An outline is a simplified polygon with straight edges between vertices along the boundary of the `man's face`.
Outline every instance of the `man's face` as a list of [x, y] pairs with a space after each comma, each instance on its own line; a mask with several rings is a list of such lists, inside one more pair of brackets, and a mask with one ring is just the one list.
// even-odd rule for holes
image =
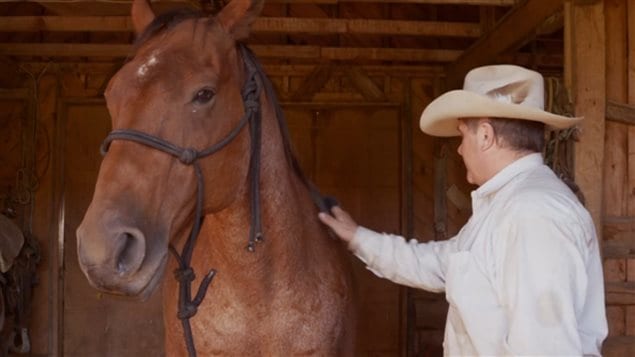
[[457, 151], [462, 156], [467, 172], [467, 181], [472, 184], [479, 185], [481, 184], [478, 173], [479, 166], [478, 165], [479, 152], [478, 133], [478, 129], [472, 129], [466, 124], [464, 120], [459, 120], [459, 124], [458, 129], [461, 134], [462, 139]]

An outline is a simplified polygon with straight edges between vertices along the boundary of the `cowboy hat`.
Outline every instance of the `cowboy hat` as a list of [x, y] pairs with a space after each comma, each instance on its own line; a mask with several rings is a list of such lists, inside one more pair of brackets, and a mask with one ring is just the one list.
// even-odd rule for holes
[[490, 65], [476, 68], [470, 71], [465, 77], [463, 89], [450, 91], [438, 97], [425, 108], [420, 119], [420, 127], [422, 131], [430, 135], [444, 137], [460, 135], [458, 128], [458, 119], [474, 117], [489, 117], [515, 119], [537, 121], [558, 129], [568, 128], [580, 122], [583, 118], [579, 117], [573, 118], [549, 113], [544, 110], [544, 80], [540, 73], [516, 65]]

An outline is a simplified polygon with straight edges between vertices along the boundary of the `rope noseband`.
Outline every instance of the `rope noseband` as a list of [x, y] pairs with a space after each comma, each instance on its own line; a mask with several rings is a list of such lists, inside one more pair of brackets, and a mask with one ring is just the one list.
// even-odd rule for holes
[[248, 122], [250, 127], [251, 153], [249, 167], [251, 222], [247, 251], [255, 252], [255, 245], [263, 239], [262, 232], [259, 191], [261, 132], [261, 116], [259, 99], [262, 86], [257, 64], [251, 59], [255, 58], [244, 45], [239, 45], [247, 73], [247, 79], [242, 90], [242, 94], [244, 106], [244, 115], [238, 123], [227, 136], [217, 143], [206, 149], [201, 151], [189, 148], [182, 148], [158, 137], [142, 132], [131, 129], [119, 129], [111, 131], [104, 141], [101, 148], [102, 155], [106, 154], [112, 141], [123, 140], [135, 142], [166, 153], [178, 158], [181, 163], [193, 166], [197, 180], [197, 196], [194, 223], [190, 234], [183, 247], [180, 255], [171, 243], [168, 248], [178, 262], [178, 268], [174, 271], [175, 277], [179, 284], [179, 303], [177, 316], [182, 322], [188, 352], [191, 357], [197, 356], [189, 319], [195, 315], [216, 272], [211, 268], [201, 282], [193, 300], [191, 294], [191, 284], [195, 279], [195, 274], [190, 264], [195, 243], [201, 228], [204, 192], [204, 184], [202, 172], [198, 160], [218, 152], [237, 137]]

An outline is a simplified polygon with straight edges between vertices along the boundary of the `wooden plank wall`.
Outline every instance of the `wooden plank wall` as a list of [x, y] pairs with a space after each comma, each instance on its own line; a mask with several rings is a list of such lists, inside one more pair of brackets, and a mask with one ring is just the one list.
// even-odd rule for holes
[[[587, 204], [596, 223], [603, 250], [609, 336], [604, 346], [604, 354], [608, 356], [635, 355], [635, 262], [632, 258], [632, 248], [635, 242], [635, 229], [631, 222], [635, 222], [635, 126], [623, 118], [634, 113], [627, 105], [635, 102], [635, 83], [634, 79], [635, 63], [635, 0], [607, 0], [603, 2], [579, 3], [574, 2], [566, 3], [566, 76], [575, 99], [576, 114], [585, 116], [580, 142], [576, 144], [576, 180], [589, 200]], [[620, 110], [616, 112], [614, 103], [619, 104]], [[614, 118], [617, 112], [622, 118]]]
[[[446, 164], [450, 169], [458, 163], [451, 157], [456, 148], [446, 148], [420, 133], [416, 125], [421, 110], [433, 96], [440, 72], [435, 69], [336, 66], [327, 69], [310, 66], [271, 66], [265, 67], [281, 95], [302, 161], [309, 162], [307, 172], [328, 192], [340, 195], [341, 202], [359, 214], [359, 222], [381, 231], [403, 234], [419, 232], [425, 240], [436, 238], [433, 219], [434, 166], [448, 158]], [[70, 302], [77, 308], [81, 295], [71, 294], [68, 279], [80, 279], [82, 275], [70, 274], [72, 253], [63, 249], [74, 249], [73, 244], [60, 245], [59, 233], [65, 231], [71, 237], [74, 230], [71, 215], [81, 210], [73, 198], [61, 190], [72, 172], [64, 172], [64, 167], [73, 164], [75, 168], [82, 161], [64, 162], [71, 154], [62, 150], [74, 134], [60, 122], [85, 115], [81, 103], [98, 103], [105, 84], [117, 68], [117, 64], [25, 63], [23, 67], [37, 78], [38, 125], [50, 135], [50, 147], [60, 149], [51, 153], [50, 168], [44, 172], [35, 195], [33, 231], [40, 242], [43, 258], [38, 270], [39, 284], [35, 292], [30, 329], [33, 356], [61, 356], [93, 351], [79, 346], [77, 336], [63, 336], [74, 332], [68, 328], [78, 320], [67, 312]], [[407, 290], [377, 278], [358, 264], [355, 270], [360, 282], [360, 291], [365, 295], [360, 322], [360, 351], [363, 355], [386, 356], [407, 355], [408, 327], [416, 325], [407, 316]], [[443, 301], [437, 295], [425, 311], [419, 309], [418, 326], [424, 325], [424, 332], [419, 333], [418, 351], [439, 352], [444, 320]], [[407, 197], [412, 178], [422, 174], [423, 179], [418, 178], [412, 203]], [[105, 349], [123, 356], [135, 349], [124, 344], [116, 349]], [[316, 72], [330, 76], [318, 86], [310, 83]], [[124, 337], [126, 330], [108, 335], [111, 340]], [[116, 316], [114, 301], [104, 311]], [[411, 155], [420, 155], [415, 168], [411, 167]], [[350, 172], [351, 165], [361, 165], [359, 174]], [[461, 172], [459, 177], [449, 179], [449, 183], [465, 181]], [[456, 228], [451, 218], [446, 222], [449, 232]], [[419, 217], [416, 223], [405, 212], [411, 212]], [[95, 291], [89, 298], [105, 299]], [[27, 86], [24, 80], [11, 91]], [[77, 192], [77, 181], [68, 181]], [[333, 147], [329, 147], [329, 137], [334, 137]], [[349, 184], [342, 186], [338, 184], [338, 178]], [[414, 154], [410, 151], [413, 145], [419, 147]]]
[[[622, 217], [627, 215], [626, 185], [628, 164], [627, 152], [628, 142], [628, 125], [609, 121], [606, 124], [606, 134], [604, 176], [604, 216], [609, 217]], [[607, 80], [606, 93], [607, 99], [624, 103], [627, 99], [628, 92], [627, 63], [627, 25], [626, 21], [627, 5], [626, 0], [611, 0], [606, 2], [605, 6], [607, 45]], [[610, 304], [607, 308], [607, 314], [609, 319], [610, 337], [624, 336], [627, 332], [626, 320], [628, 307], [620, 304]], [[627, 263], [625, 259], [606, 259], [605, 264], [605, 275], [608, 284], [627, 281]]]

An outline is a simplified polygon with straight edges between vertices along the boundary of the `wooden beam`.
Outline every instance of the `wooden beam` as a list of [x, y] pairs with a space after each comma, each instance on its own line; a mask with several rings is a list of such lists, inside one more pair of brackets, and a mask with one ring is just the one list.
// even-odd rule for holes
[[60, 57], [97, 57], [120, 58], [125, 57], [130, 53], [131, 45], [109, 44], [83, 44], [61, 43], [0, 43], [0, 55], [13, 56]]
[[261, 17], [256, 20], [252, 26], [253, 32], [292, 33], [333, 34], [363, 34], [396, 35], [431, 36], [450, 37], [479, 37], [481, 33], [479, 25], [475, 23], [420, 21], [390, 20], [350, 19], [306, 18], [271, 17]]
[[293, 101], [310, 101], [316, 93], [320, 91], [332, 76], [333, 72], [333, 68], [330, 64], [316, 65], [312, 72], [308, 74], [298, 88], [289, 98]]
[[625, 124], [634, 125], [635, 127], [635, 106], [627, 104], [619, 103], [608, 100], [606, 106], [606, 119], [609, 120]]
[[[449, 62], [455, 59], [460, 55], [460, 51], [448, 50], [375, 48], [348, 48], [309, 46], [279, 45], [251, 45], [250, 47], [260, 58], [312, 59], [337, 60], [361, 60], [384, 61], [413, 62]], [[106, 44], [34, 43], [0, 43], [0, 55], [13, 56], [62, 57], [96, 57], [119, 58], [129, 56], [131, 49], [131, 45]]]
[[[635, 238], [635, 217], [631, 216], [609, 216], [603, 218], [603, 239], [606, 241], [611, 240], [615, 240], [631, 238]], [[635, 239], [632, 239], [634, 245], [635, 243]]]
[[[635, 216], [635, 106], [635, 75], [635, 1], [631, 0], [627, 1], [626, 32], [628, 53], [627, 68], [627, 85], [628, 89], [627, 102], [631, 105], [629, 111], [630, 119], [634, 119], [629, 124], [627, 137], [628, 141], [627, 154], [627, 182], [625, 187], [627, 206], [627, 213], [632, 216]], [[635, 281], [635, 261], [631, 260], [627, 262], [627, 275], [629, 281]], [[629, 334], [635, 330], [635, 322], [629, 322]], [[631, 313], [635, 313], [635, 307], [630, 307]]]
[[[47, 13], [58, 15], [71, 16], [106, 16], [129, 15], [131, 10], [131, 1], [115, 0], [96, 0], [91, 1], [87, 0], [45, 0], [37, 1], [32, 1], [38, 3], [47, 10]], [[200, 2], [197, 0], [158, 0], [152, 2], [152, 8], [158, 14], [171, 10], [181, 8], [200, 9]], [[15, 1], [19, 3], [24, 1]]]
[[586, 198], [586, 206], [594, 221], [596, 229], [599, 233], [602, 228], [601, 224], [603, 196], [603, 174], [605, 131], [606, 93], [606, 40], [604, 10], [604, 4], [600, 2], [586, 5], [579, 5], [574, 2], [565, 2], [565, 82], [574, 102], [574, 115], [587, 118], [580, 124], [579, 141], [574, 144], [574, 178]]
[[[427, 72], [436, 65], [449, 62], [459, 57], [461, 52], [450, 50], [367, 48], [305, 46], [283, 45], [249, 45], [259, 57], [265, 59], [306, 59], [318, 61], [323, 60], [403, 62], [405, 64], [400, 65], [392, 64], [391, 68], [404, 73], [410, 72], [419, 74], [421, 68], [425, 67]], [[109, 44], [70, 44], [48, 43], [0, 43], [0, 55], [9, 56], [54, 57], [101, 57], [109, 59], [116, 58], [124, 58], [130, 55], [131, 45]], [[535, 55], [521, 54], [500, 56], [501, 61], [517, 63], [521, 65], [560, 68], [563, 62], [562, 56], [542, 54]], [[406, 65], [413, 62], [418, 65]], [[289, 67], [296, 67], [299, 65], [292, 65]], [[308, 67], [313, 68], [313, 64]]]
[[366, 100], [372, 102], [376, 102], [387, 101], [386, 97], [383, 91], [377, 87], [377, 86], [368, 75], [364, 70], [356, 66], [347, 66], [344, 70], [344, 72], [351, 81], [353, 85], [363, 96]]
[[[80, 73], [107, 74], [111, 72], [113, 66], [113, 62], [84, 62], [56, 61], [55, 63], [35, 62], [21, 62], [22, 66], [31, 73], [38, 73], [46, 67], [48, 72], [62, 71], [66, 72], [70, 71]], [[370, 75], [401, 77], [405, 78], [418, 77], [437, 78], [443, 74], [443, 69], [439, 66], [399, 65], [359, 65]], [[276, 64], [264, 63], [263, 66], [268, 75], [281, 77], [288, 76], [304, 77], [310, 74], [315, 67], [315, 64]]]
[[635, 282], [606, 282], [605, 285], [606, 305], [635, 305]]
[[447, 80], [446, 85], [447, 89], [459, 88], [462, 84], [463, 78], [468, 71], [475, 67], [491, 63], [500, 55], [515, 48], [533, 34], [538, 26], [546, 19], [562, 8], [563, 0], [526, 0], [509, 11], [489, 32], [485, 34], [458, 59], [447, 68]]
[[[628, 216], [627, 190], [628, 170], [628, 158], [627, 154], [628, 140], [628, 126], [621, 122], [623, 112], [610, 103], [628, 103], [628, 85], [627, 70], [628, 64], [627, 15], [627, 1], [621, 0], [605, 0], [604, 5], [606, 40], [606, 96], [607, 100], [604, 150], [603, 175], [603, 215], [610, 216]], [[620, 280], [622, 272], [608, 269], [606, 279], [611, 280]]]
[[[603, 259], [635, 259], [635, 242], [631, 239], [621, 239], [623, 240], [606, 241], [603, 243], [602, 254]], [[631, 235], [635, 234], [635, 231], [631, 231]]]
[[29, 98], [30, 93], [28, 89], [26, 88], [20, 88], [10, 89], [0, 88], [0, 99], [23, 99], [25, 100]]
[[456, 50], [428, 49], [380, 48], [349, 48], [323, 47], [321, 50], [321, 57], [325, 59], [336, 60], [374, 60], [383, 61], [418, 62], [450, 62], [458, 58], [461, 52]]
[[602, 346], [602, 354], [605, 356], [635, 356], [635, 336], [624, 336], [612, 335], [605, 340]]
[[0, 32], [38, 32], [42, 31], [77, 32], [89, 32], [93, 31], [106, 32], [130, 32], [134, 31], [130, 16], [76, 16], [72, 17], [68, 16], [2, 16], [0, 23]]
[[335, 5], [345, 3], [357, 3], [361, 2], [368, 3], [391, 3], [414, 4], [436, 4], [443, 5], [447, 4], [462, 5], [494, 6], [512, 6], [520, 0], [267, 0], [267, 3], [303, 4], [328, 4]]
[[[388, 20], [348, 19], [308, 18], [286, 17], [261, 17], [256, 20], [252, 26], [252, 30], [256, 33], [300, 33], [323, 34], [354, 34], [401, 35], [447, 37], [465, 37], [472, 38], [479, 37], [481, 33], [479, 25], [474, 23]], [[124, 16], [4, 16], [0, 22], [0, 32], [38, 32], [42, 31], [93, 32], [133, 32], [133, 27], [130, 17]]]
[[[368, 3], [425, 4], [447, 4], [464, 5], [487, 6], [512, 6], [520, 0], [267, 0], [267, 4], [271, 3], [286, 4], [327, 4], [335, 5], [343, 3], [357, 3], [361, 2]], [[70, 0], [43, 0], [39, 1], [35, 0], [34, 2], [45, 4], [57, 4], [80, 3], [92, 3], [99, 2], [120, 4], [129, 8], [130, 4], [124, 1], [116, 2], [109, 0], [84, 1]], [[161, 0], [154, 3], [195, 3], [194, 1], [176, 0], [169, 1]], [[20, 2], [24, 0], [16, 0], [13, 2]]]

